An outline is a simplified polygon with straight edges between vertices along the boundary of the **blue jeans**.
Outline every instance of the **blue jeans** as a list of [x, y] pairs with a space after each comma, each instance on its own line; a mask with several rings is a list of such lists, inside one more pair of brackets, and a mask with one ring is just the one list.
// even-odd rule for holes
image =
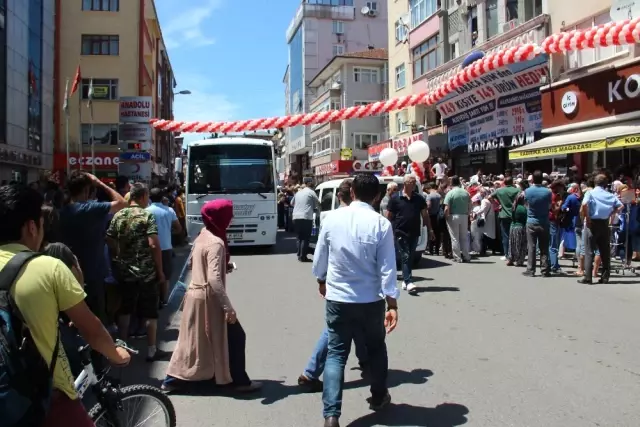
[[[320, 378], [324, 371], [328, 352], [328, 342], [329, 338], [328, 329], [325, 327], [320, 337], [317, 342], [313, 352], [303, 373], [306, 378], [316, 380]], [[363, 335], [361, 330], [356, 330], [353, 339], [355, 346], [355, 351], [360, 365], [366, 364], [368, 358]]]
[[551, 268], [551, 270], [560, 270], [559, 257], [559, 249], [561, 238], [562, 233], [562, 229], [555, 222], [551, 222], [549, 227], [550, 237], [549, 244], [550, 242], [549, 253]]
[[412, 267], [414, 256], [417, 246], [418, 238], [414, 237], [409, 237], [402, 235], [398, 235], [396, 238], [396, 246], [401, 266], [403, 281], [407, 284], [413, 283], [412, 274]]
[[368, 355], [371, 383], [370, 391], [373, 399], [382, 399], [388, 392], [387, 386], [388, 366], [387, 348], [385, 340], [386, 332], [384, 324], [385, 308], [385, 301], [381, 300], [376, 302], [363, 304], [326, 301], [326, 319], [328, 330], [328, 352], [324, 374], [323, 401], [324, 408], [323, 413], [324, 418], [333, 416], [339, 418], [341, 414], [345, 367], [351, 348], [351, 342], [358, 333], [362, 334]]
[[502, 245], [503, 255], [508, 258], [510, 253], [509, 250], [509, 236], [512, 222], [511, 218], [499, 218], [499, 222], [501, 234], [501, 239]]

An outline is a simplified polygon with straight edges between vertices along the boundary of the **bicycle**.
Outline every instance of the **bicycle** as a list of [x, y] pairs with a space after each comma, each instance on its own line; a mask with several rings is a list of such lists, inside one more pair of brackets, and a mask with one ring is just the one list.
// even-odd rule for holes
[[[106, 369], [97, 375], [92, 364], [89, 344], [79, 348], [83, 369], [74, 383], [75, 388], [81, 400], [90, 387], [98, 401], [88, 412], [89, 416], [94, 422], [97, 427], [105, 426], [112, 427], [125, 427], [142, 426], [154, 415], [161, 414], [160, 420], [164, 419], [164, 427], [176, 427], [175, 409], [170, 399], [159, 388], [148, 385], [132, 385], [121, 387], [118, 381], [108, 376], [111, 367], [104, 368]], [[161, 408], [142, 421], [137, 421], [137, 418], [147, 405], [139, 404], [134, 404], [131, 411], [125, 410], [125, 405], [138, 398], [149, 398]], [[123, 341], [117, 340], [115, 344], [133, 354], [139, 354], [136, 350], [129, 347]], [[130, 413], [134, 417], [132, 421], [122, 422], [122, 416]]]

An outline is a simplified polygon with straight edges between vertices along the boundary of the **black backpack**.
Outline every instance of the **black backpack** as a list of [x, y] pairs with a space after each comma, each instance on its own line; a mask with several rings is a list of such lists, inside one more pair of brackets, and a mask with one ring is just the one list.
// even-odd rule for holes
[[25, 251], [15, 254], [0, 272], [0, 411], [3, 427], [38, 427], [42, 425], [49, 407], [52, 391], [52, 379], [59, 348], [59, 335], [57, 337], [50, 365], [45, 361], [38, 350], [23, 317], [9, 293], [20, 273], [27, 262], [40, 255], [39, 253]]

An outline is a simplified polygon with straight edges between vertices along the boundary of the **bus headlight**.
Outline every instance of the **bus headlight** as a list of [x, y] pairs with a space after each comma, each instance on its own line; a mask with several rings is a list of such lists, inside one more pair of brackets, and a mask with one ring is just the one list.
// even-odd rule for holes
[[[260, 220], [265, 220], [265, 216], [260, 216]], [[268, 217], [267, 218], [268, 220]]]

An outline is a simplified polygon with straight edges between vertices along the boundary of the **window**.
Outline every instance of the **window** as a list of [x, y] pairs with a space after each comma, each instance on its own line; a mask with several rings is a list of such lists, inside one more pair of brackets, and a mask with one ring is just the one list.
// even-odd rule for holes
[[411, 29], [415, 28], [430, 17], [432, 15], [437, 12], [438, 8], [437, 4], [437, 0], [410, 0], [411, 20]]
[[119, 36], [101, 35], [82, 35], [81, 55], [119, 55]]
[[[579, 51], [575, 51], [568, 53], [565, 57], [566, 65], [567, 69], [572, 69], [587, 66], [599, 61], [605, 60], [619, 53], [628, 51], [628, 46], [610, 46], [608, 47], [597, 47], [593, 49], [587, 49]], [[584, 30], [610, 22], [608, 11], [595, 17], [589, 19], [576, 26], [563, 29], [563, 31], [580, 30]]]
[[400, 43], [405, 42], [407, 35], [407, 28], [401, 18], [395, 22], [395, 32], [396, 42]]
[[[534, 18], [542, 14], [542, 0], [524, 0], [521, 6], [522, 8], [519, 14], [518, 0], [506, 0], [506, 22], [516, 20], [519, 25]], [[522, 14], [523, 12], [523, 16], [519, 16]]]
[[372, 11], [377, 11], [377, 2], [375, 1], [370, 1], [368, 2], [367, 3], [367, 7]]
[[405, 65], [404, 63], [395, 68], [395, 78], [396, 90], [398, 90], [404, 88], [406, 84], [405, 71]]
[[337, 110], [341, 109], [341, 104], [339, 100], [334, 100], [332, 99], [330, 103], [330, 109], [333, 110]]
[[361, 150], [366, 150], [370, 146], [378, 143], [379, 137], [377, 133], [353, 133], [353, 141], [356, 149]]
[[333, 21], [333, 34], [344, 34], [344, 21]]
[[409, 129], [408, 123], [407, 112], [406, 110], [396, 113], [396, 129], [398, 134], [401, 133], [407, 132]]
[[333, 56], [336, 56], [344, 54], [344, 45], [333, 45]]
[[441, 64], [441, 58], [438, 50], [439, 36], [437, 35], [422, 43], [422, 44], [413, 49], [413, 78], [414, 80], [436, 68]]
[[469, 11], [467, 21], [469, 30], [471, 37], [471, 46], [473, 47], [477, 44], [478, 34], [478, 25], [477, 10], [477, 6], [473, 6]]
[[486, 0], [486, 40], [487, 40], [495, 36], [499, 33], [498, 0]]
[[119, 11], [119, 0], [82, 0], [82, 10], [87, 11], [108, 11], [115, 12]]
[[364, 83], [379, 83], [379, 69], [369, 68], [356, 67], [353, 69], [354, 75], [354, 81]]
[[[93, 124], [93, 140], [94, 144], [105, 145], [118, 145], [118, 124]], [[82, 138], [82, 143], [87, 145], [91, 144], [91, 125], [83, 123], [81, 126]]]
[[356, 106], [363, 106], [371, 104], [377, 101], [354, 101], [353, 105]]
[[[93, 79], [93, 87], [94, 89], [93, 100], [118, 100], [118, 79]], [[89, 88], [91, 80], [89, 79], [82, 79], [82, 99], [88, 99]]]
[[341, 136], [340, 132], [326, 132], [312, 138], [312, 155], [321, 155], [326, 154], [332, 151], [339, 150], [341, 146]]

